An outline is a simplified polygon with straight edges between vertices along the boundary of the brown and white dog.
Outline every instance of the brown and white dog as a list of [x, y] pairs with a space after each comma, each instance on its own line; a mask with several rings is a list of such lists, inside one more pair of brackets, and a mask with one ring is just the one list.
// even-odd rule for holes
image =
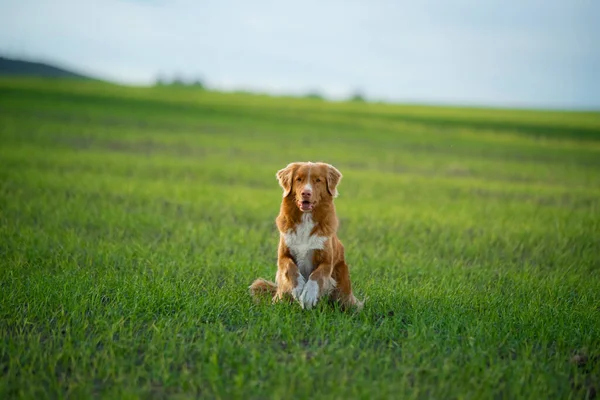
[[276, 223], [280, 233], [278, 252], [278, 268], [275, 283], [260, 279], [255, 280], [249, 288], [253, 296], [265, 293], [272, 294], [274, 303], [290, 296], [306, 309], [312, 308], [322, 296], [328, 295], [331, 300], [338, 301], [344, 309], [352, 305], [362, 309], [363, 303], [358, 301], [352, 292], [348, 268], [344, 258], [344, 248], [337, 236], [338, 221], [333, 200], [338, 194], [337, 187], [342, 177], [341, 173], [331, 165], [323, 163], [296, 162], [277, 172], [276, 176], [283, 190], [283, 199]]

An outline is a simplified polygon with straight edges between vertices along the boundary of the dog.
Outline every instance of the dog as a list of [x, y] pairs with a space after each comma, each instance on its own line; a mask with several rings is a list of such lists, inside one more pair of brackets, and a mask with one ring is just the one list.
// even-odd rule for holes
[[363, 306], [363, 302], [358, 301], [352, 292], [349, 270], [344, 257], [344, 248], [337, 236], [338, 222], [333, 201], [338, 195], [337, 187], [342, 177], [340, 171], [327, 163], [293, 162], [277, 172], [276, 177], [283, 190], [283, 197], [279, 214], [275, 220], [280, 234], [277, 269], [275, 283], [260, 278], [254, 281], [249, 288], [252, 296], [256, 298], [264, 294], [269, 294], [275, 302], [290, 298], [298, 302], [303, 309], [312, 309], [323, 296], [339, 303], [343, 309], [354, 307], [360, 310]]

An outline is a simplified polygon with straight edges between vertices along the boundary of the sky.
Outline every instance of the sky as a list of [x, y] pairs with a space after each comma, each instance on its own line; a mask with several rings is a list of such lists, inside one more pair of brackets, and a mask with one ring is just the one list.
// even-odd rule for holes
[[373, 101], [539, 108], [600, 109], [600, 0], [482, 0], [341, 1], [333, 0], [276, 1], [130, 0], [0, 0], [0, 55], [49, 62], [124, 84], [146, 85], [154, 83], [159, 75], [167, 78], [200, 79], [209, 87], [222, 90], [251, 90], [276, 94], [298, 94], [316, 92], [333, 99], [345, 98], [358, 91]]

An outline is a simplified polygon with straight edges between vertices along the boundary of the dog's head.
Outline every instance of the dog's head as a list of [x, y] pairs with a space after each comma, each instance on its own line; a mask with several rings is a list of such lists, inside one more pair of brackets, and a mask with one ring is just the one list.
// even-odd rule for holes
[[325, 163], [299, 162], [295, 162], [290, 164], [285, 168], [278, 171], [276, 175], [280, 185], [283, 189], [283, 198], [292, 197], [297, 207], [303, 212], [310, 212], [322, 203], [329, 202], [338, 195], [337, 187], [343, 175], [333, 166]]

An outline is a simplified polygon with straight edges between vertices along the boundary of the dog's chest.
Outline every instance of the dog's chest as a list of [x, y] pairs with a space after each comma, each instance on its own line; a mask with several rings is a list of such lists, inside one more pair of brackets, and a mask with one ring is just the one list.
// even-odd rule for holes
[[284, 240], [286, 245], [289, 249], [303, 277], [307, 279], [314, 268], [313, 261], [314, 250], [323, 250], [327, 237], [315, 235], [310, 235], [315, 225], [310, 213], [303, 214], [302, 222], [297, 225], [295, 229], [291, 230], [284, 234]]

